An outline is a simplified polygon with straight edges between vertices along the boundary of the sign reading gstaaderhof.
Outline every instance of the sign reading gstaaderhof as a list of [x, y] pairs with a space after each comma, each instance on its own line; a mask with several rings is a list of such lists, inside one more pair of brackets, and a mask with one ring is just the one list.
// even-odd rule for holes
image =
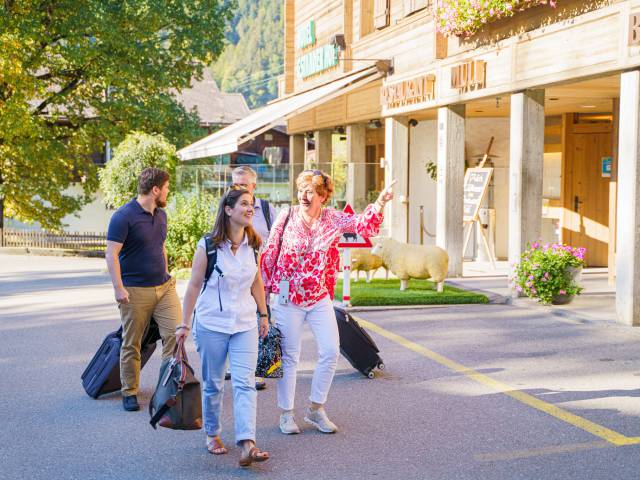
[[329, 44], [311, 51], [299, 57], [296, 63], [296, 73], [299, 78], [305, 78], [328, 69], [334, 67], [338, 64], [338, 46], [331, 44]]

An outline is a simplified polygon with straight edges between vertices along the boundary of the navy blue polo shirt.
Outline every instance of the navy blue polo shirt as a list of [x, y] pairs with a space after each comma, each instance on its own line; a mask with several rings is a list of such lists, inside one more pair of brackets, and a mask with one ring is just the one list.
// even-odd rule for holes
[[164, 254], [164, 244], [167, 233], [167, 221], [166, 212], [160, 208], [156, 208], [153, 215], [142, 208], [135, 198], [118, 209], [111, 218], [106, 239], [123, 244], [119, 257], [123, 285], [133, 287], [147, 287], [158, 286], [168, 281], [170, 277], [167, 271]]

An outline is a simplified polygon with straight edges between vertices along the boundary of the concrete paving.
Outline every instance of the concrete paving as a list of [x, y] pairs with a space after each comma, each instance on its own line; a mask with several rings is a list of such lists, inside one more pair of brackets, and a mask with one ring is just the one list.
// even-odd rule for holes
[[[270, 461], [243, 471], [237, 467], [238, 448], [232, 447], [229, 455], [215, 457], [205, 452], [203, 431], [182, 432], [150, 428], [146, 411], [124, 413], [118, 393], [94, 401], [84, 394], [79, 376], [105, 335], [118, 327], [118, 318], [103, 260], [95, 259], [0, 255], [0, 356], [3, 423], [0, 432], [0, 479], [210, 479], [221, 478], [334, 479], [353, 478], [424, 479], [585, 479], [637, 478], [640, 461], [640, 331], [597, 316], [580, 320], [551, 314], [547, 309], [505, 304], [437, 307], [412, 310], [357, 313], [378, 344], [387, 368], [373, 380], [366, 379], [341, 359], [326, 410], [341, 429], [336, 435], [325, 435], [306, 427], [300, 436], [282, 436], [278, 430], [274, 383], [259, 395], [258, 443], [273, 454]], [[296, 406], [299, 422], [309, 390], [315, 355], [310, 331], [304, 333]], [[160, 358], [156, 353], [142, 373], [141, 400], [146, 407], [156, 381]], [[223, 440], [231, 447], [233, 442], [230, 392], [226, 392]], [[197, 371], [199, 359], [190, 341], [188, 351]]]

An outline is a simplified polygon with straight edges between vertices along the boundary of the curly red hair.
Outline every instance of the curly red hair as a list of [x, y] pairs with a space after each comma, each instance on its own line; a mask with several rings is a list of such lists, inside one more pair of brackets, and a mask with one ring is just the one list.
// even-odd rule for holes
[[334, 193], [334, 183], [330, 176], [320, 170], [305, 170], [299, 174], [296, 180], [296, 185], [299, 190], [304, 185], [309, 185], [313, 186], [314, 190], [318, 195], [325, 196], [325, 200], [322, 202], [326, 205]]

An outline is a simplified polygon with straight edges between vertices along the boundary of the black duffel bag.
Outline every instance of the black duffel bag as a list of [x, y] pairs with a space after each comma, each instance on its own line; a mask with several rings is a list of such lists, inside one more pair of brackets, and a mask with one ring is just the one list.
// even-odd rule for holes
[[202, 428], [202, 413], [201, 386], [194, 374], [194, 370], [188, 363], [183, 337], [177, 341], [173, 357], [162, 364], [158, 384], [149, 405], [150, 421], [151, 426], [156, 429], [158, 424], [163, 427], [179, 430], [196, 430]]

